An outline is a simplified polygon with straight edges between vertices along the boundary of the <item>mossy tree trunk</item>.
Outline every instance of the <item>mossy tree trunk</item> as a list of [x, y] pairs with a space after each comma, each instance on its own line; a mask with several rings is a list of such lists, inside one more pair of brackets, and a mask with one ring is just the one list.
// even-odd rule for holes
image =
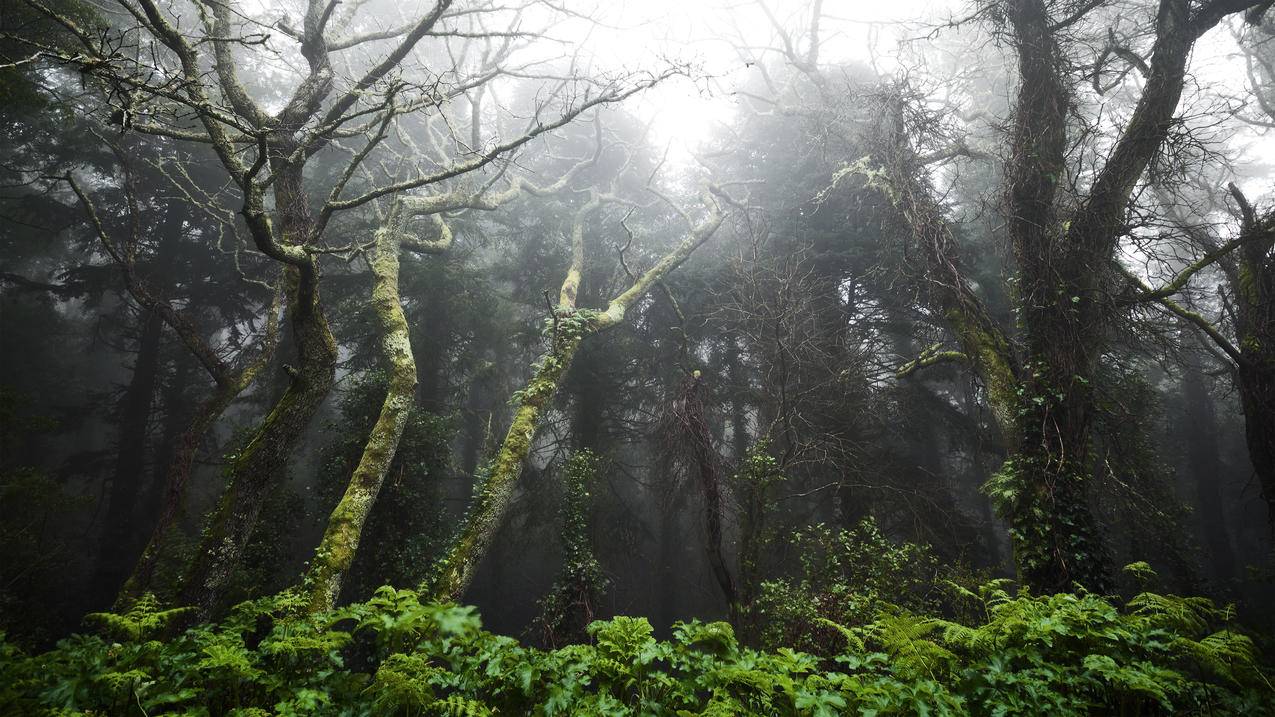
[[1007, 165], [1007, 230], [1018, 271], [1019, 311], [1025, 354], [1020, 376], [1016, 418], [1018, 452], [1004, 468], [1013, 498], [999, 503], [1010, 523], [1019, 569], [1026, 584], [1049, 593], [1071, 589], [1076, 582], [1096, 591], [1107, 585], [1102, 545], [1087, 499], [1091, 473], [1090, 432], [1095, 410], [1090, 385], [1103, 342], [1104, 324], [1097, 308], [1105, 263], [1098, 259], [1115, 248], [1099, 241], [1071, 242], [1058, 222], [1057, 189], [1066, 172], [1068, 92], [1059, 70], [1062, 59], [1044, 0], [1013, 0], [1006, 12], [1017, 43], [1019, 86], [1010, 141], [1011, 162]]
[[1275, 211], [1258, 218], [1238, 189], [1231, 189], [1243, 213], [1238, 262], [1228, 271], [1234, 302], [1237, 361], [1236, 375], [1245, 422], [1246, 441], [1251, 461], [1267, 506], [1271, 536], [1275, 540]]
[[[989, 323], [979, 301], [963, 280], [943, 282], [945, 275], [960, 279], [954, 253], [941, 243], [931, 242], [930, 269], [948, 288], [937, 292], [932, 303], [945, 316], [962, 345], [961, 358], [968, 360], [983, 378], [992, 409], [1013, 453], [994, 483], [998, 509], [1010, 522], [1020, 574], [1029, 587], [1044, 592], [1069, 590], [1076, 582], [1096, 591], [1106, 588], [1107, 577], [1100, 537], [1089, 508], [1087, 492], [1093, 468], [1090, 458], [1090, 432], [1096, 410], [1091, 385], [1108, 330], [1105, 298], [1111, 289], [1110, 273], [1134, 189], [1169, 134], [1185, 83], [1187, 61], [1195, 41], [1227, 16], [1261, 3], [1220, 0], [1194, 5], [1187, 0], [1160, 0], [1155, 20], [1154, 43], [1142, 93], [1085, 195], [1067, 217], [1060, 216], [1056, 191], [1067, 170], [1069, 90], [1062, 74], [1066, 65], [1059, 44], [1059, 25], [1043, 0], [1009, 0], [1005, 14], [1018, 54], [1019, 90], [1014, 109], [1007, 177], [1006, 225], [1017, 268], [1019, 321], [1022, 334], [1021, 361], [1004, 335]], [[871, 180], [884, 173], [888, 190], [905, 210], [917, 173], [899, 173], [888, 164], [885, 172], [864, 171]], [[908, 218], [926, 236], [949, 237], [951, 232], [930, 230], [931, 223]], [[935, 212], [922, 211], [919, 218], [942, 220]], [[937, 359], [937, 355], [914, 362], [913, 369]]]
[[472, 580], [481, 558], [486, 554], [511, 502], [525, 460], [529, 454], [543, 413], [559, 386], [584, 337], [598, 330], [589, 319], [572, 321], [570, 316], [559, 319], [559, 330], [552, 339], [550, 349], [542, 358], [530, 380], [519, 394], [512, 422], [495, 456], [489, 464], [473, 498], [461, 529], [438, 566], [430, 588], [441, 599], [460, 600]]
[[565, 375], [582, 342], [589, 336], [620, 324], [629, 309], [661, 279], [679, 266], [717, 231], [724, 217], [715, 197], [705, 198], [711, 210], [707, 218], [693, 226], [687, 237], [609, 303], [605, 311], [577, 310], [576, 303], [584, 262], [584, 219], [602, 203], [597, 194], [576, 214], [572, 235], [572, 258], [560, 291], [558, 307], [553, 311], [553, 323], [549, 349], [539, 362], [526, 386], [516, 394], [516, 408], [505, 438], [488, 466], [461, 527], [425, 588], [439, 599], [459, 601], [470, 584], [481, 561], [488, 551], [513, 499], [517, 482], [529, 454], [546, 408], [562, 384]]
[[[164, 552], [171, 528], [179, 511], [194, 459], [203, 436], [207, 433], [236, 397], [246, 389], [268, 362], [277, 344], [277, 317], [281, 298], [278, 294], [267, 315], [265, 332], [260, 342], [261, 350], [254, 359], [250, 353], [241, 354], [241, 367], [237, 369], [206, 340], [193, 320], [160, 296], [135, 269], [136, 249], [140, 240], [140, 222], [133, 221], [131, 235], [113, 240], [102, 222], [91, 199], [73, 176], [67, 175], [70, 186], [79, 199], [104, 251], [120, 266], [128, 292], [154, 319], [171, 328], [183, 345], [211, 377], [216, 387], [212, 396], [200, 405], [187, 428], [178, 440], [167, 466], [165, 497], [147, 544], [115, 599], [116, 608], [123, 609], [151, 588], [157, 562]], [[120, 163], [131, 215], [137, 217], [138, 201], [132, 177], [131, 158], [116, 145], [110, 146]]]
[[[363, 530], [396, 454], [410, 412], [414, 403], [417, 375], [407, 321], [403, 311], [399, 289], [400, 254], [400, 234], [392, 224], [378, 231], [369, 263], [373, 279], [372, 304], [381, 332], [381, 358], [388, 376], [386, 395], [375, 423], [368, 437], [361, 457], [343, 494], [328, 520], [326, 528], [303, 582], [303, 590], [309, 599], [309, 609], [314, 612], [331, 609], [338, 599], [343, 579], [353, 562]], [[396, 203], [392, 212], [402, 211]]]
[[[217, 607], [253, 531], [265, 500], [284, 480], [291, 454], [334, 384], [337, 347], [319, 299], [319, 268], [315, 256], [296, 251], [313, 232], [314, 223], [302, 180], [302, 166], [290, 160], [292, 141], [284, 137], [271, 147], [272, 163], [275, 167], [274, 196], [283, 243], [272, 251], [289, 261], [284, 271], [287, 312], [298, 363], [287, 368], [291, 383], [245, 445], [230, 461], [227, 487], [204, 528], [198, 548], [184, 576], [179, 597], [183, 603], [195, 606], [199, 617], [208, 618]], [[259, 203], [244, 209], [250, 224], [271, 225]]]
[[1054, 20], [1042, 0], [1014, 0], [1007, 14], [1018, 44], [1020, 89], [1016, 104], [1008, 174], [1009, 234], [1019, 272], [1019, 307], [1024, 339], [1024, 356], [1018, 419], [1021, 443], [1010, 470], [1018, 496], [1007, 505], [1020, 569], [1027, 584], [1041, 591], [1069, 590], [1076, 582], [1098, 592], [1109, 585], [1102, 542], [1090, 510], [1087, 493], [1092, 471], [1090, 430], [1096, 413], [1093, 384], [1099, 359], [1107, 344], [1111, 272], [1135, 188], [1169, 135], [1186, 82], [1187, 63], [1196, 40], [1227, 16], [1259, 3], [1216, 1], [1197, 4], [1184, 0], [1161, 0], [1157, 9], [1150, 62], [1139, 100], [1076, 209], [1063, 218], [1057, 208], [1057, 187], [1066, 173], [1068, 92], [1062, 78], [1064, 64]]
[[158, 516], [145, 547], [116, 598], [115, 608], [123, 609], [140, 596], [152, 590], [158, 564], [168, 549], [170, 534], [181, 512], [194, 461], [205, 437], [235, 399], [242, 394], [268, 362], [271, 352], [272, 342], [262, 354], [247, 367], [216, 386], [213, 393], [197, 407], [187, 426], [177, 439], [168, 460]]

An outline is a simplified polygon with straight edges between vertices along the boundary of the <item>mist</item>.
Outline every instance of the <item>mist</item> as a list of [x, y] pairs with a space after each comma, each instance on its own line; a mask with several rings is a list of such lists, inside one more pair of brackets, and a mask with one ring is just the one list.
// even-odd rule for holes
[[802, 0], [667, 2], [416, 0], [13, 0], [0, 7], [0, 676], [0, 712], [19, 714], [486, 714], [1257, 714], [1270, 707], [1275, 556], [1275, 19], [1258, 0], [1011, 0], [873, 5]]

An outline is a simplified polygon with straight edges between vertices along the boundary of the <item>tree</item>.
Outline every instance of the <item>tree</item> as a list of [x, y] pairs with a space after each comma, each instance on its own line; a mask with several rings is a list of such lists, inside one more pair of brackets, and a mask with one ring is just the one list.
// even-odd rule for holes
[[[1038, 0], [1015, 0], [982, 8], [1004, 26], [1017, 54], [1018, 87], [1006, 153], [1006, 195], [1003, 214], [1015, 265], [1016, 310], [1020, 341], [990, 323], [977, 295], [960, 272], [957, 245], [926, 180], [925, 154], [915, 148], [901, 104], [893, 113], [898, 125], [886, 131], [896, 139], [885, 163], [882, 185], [892, 192], [918, 239], [928, 246], [932, 307], [946, 317], [961, 346], [960, 354], [981, 375], [991, 404], [1013, 453], [989, 489], [1009, 523], [1023, 580], [1037, 590], [1058, 591], [1079, 583], [1098, 590], [1108, 584], [1101, 540], [1088, 506], [1091, 432], [1095, 415], [1093, 384], [1113, 319], [1106, 297], [1122, 279], [1112, 269], [1120, 242], [1129, 230], [1129, 205], [1147, 169], [1177, 125], [1174, 117], [1184, 89], [1188, 61], [1194, 42], [1229, 15], [1257, 7], [1259, 3], [1216, 1], [1195, 6], [1184, 0], [1160, 1], [1147, 33], [1151, 47], [1144, 85], [1128, 118], [1115, 128], [1104, 159], [1091, 166], [1069, 164], [1069, 119], [1084, 72], [1069, 56], [1077, 49], [1067, 35], [1073, 25], [1103, 21], [1093, 11], [1097, 3], [1082, 4], [1066, 14]], [[1105, 53], [1090, 73], [1102, 73]]]
[[[287, 367], [290, 384], [232, 462], [226, 491], [206, 526], [199, 547], [183, 581], [182, 598], [207, 615], [215, 606], [255, 524], [263, 501], [332, 386], [337, 349], [320, 296], [321, 256], [373, 249], [378, 262], [394, 264], [394, 246], [358, 241], [342, 246], [329, 243], [330, 226], [344, 213], [419, 188], [458, 182], [594, 107], [622, 99], [661, 80], [673, 71], [598, 81], [574, 77], [554, 81], [549, 96], [530, 107], [532, 120], [505, 137], [502, 131], [483, 137], [483, 86], [508, 74], [547, 81], [554, 76], [509, 59], [520, 43], [537, 35], [522, 28], [519, 9], [483, 1], [457, 8], [452, 0], [441, 0], [411, 22], [389, 30], [365, 29], [366, 8], [313, 1], [307, 4], [303, 25], [296, 29], [285, 19], [269, 23], [279, 34], [261, 35], [256, 30], [263, 22], [224, 3], [193, 5], [193, 14], [150, 0], [121, 4], [111, 24], [81, 18], [30, 0], [28, 5], [62, 27], [76, 45], [74, 52], [23, 37], [40, 58], [73, 67], [101, 88], [100, 112], [122, 129], [208, 145], [231, 181], [245, 230], [258, 251], [284, 268], [285, 303], [295, 361]], [[378, 150], [395, 132], [400, 118], [434, 110], [435, 122], [421, 124], [434, 151], [399, 169], [377, 170]], [[271, 87], [280, 100], [266, 104], [262, 89], [251, 87], [240, 77], [252, 61], [270, 64], [274, 55], [302, 60], [302, 71], [276, 64], [288, 87]], [[442, 74], [405, 75], [424, 38], [439, 38], [438, 57], [450, 57], [453, 66]], [[467, 134], [446, 132], [449, 102], [466, 98], [472, 123]], [[391, 449], [400, 411], [391, 411], [370, 442], [373, 454]], [[345, 143], [355, 144], [342, 168], [328, 176], [313, 172], [314, 158], [345, 150]], [[373, 501], [378, 481], [357, 472], [350, 495]], [[378, 277], [378, 302], [392, 310], [391, 265]], [[386, 338], [397, 348], [395, 370], [410, 365], [397, 323]], [[319, 551], [346, 566], [349, 559], [331, 543], [351, 544], [334, 536]], [[481, 195], [503, 172], [471, 189], [461, 195]], [[310, 581], [332, 595], [335, 582], [326, 576]], [[134, 38], [144, 38], [157, 52], [136, 52]], [[369, 61], [354, 54], [366, 50], [374, 58]], [[387, 463], [379, 455], [370, 462], [382, 467]], [[311, 200], [323, 196], [317, 212]]]
[[644, 272], [633, 277], [630, 285], [611, 298], [603, 311], [576, 307], [585, 259], [585, 225], [589, 217], [605, 204], [615, 203], [618, 198], [609, 193], [590, 190], [590, 199], [575, 211], [571, 233], [571, 255], [558, 294], [558, 303], [550, 309], [548, 349], [534, 368], [530, 381], [514, 395], [515, 411], [504, 439], [485, 470], [476, 497], [429, 586], [430, 592], [443, 599], [457, 600], [463, 595], [509, 508], [524, 461], [532, 451], [534, 438], [547, 406], [559, 387], [582, 342], [592, 335], [619, 325], [644, 295], [714, 235], [726, 217], [721, 203], [738, 204], [720, 187], [710, 186], [703, 195], [707, 216], [696, 222], [687, 211], [678, 209], [689, 230], [685, 237]]

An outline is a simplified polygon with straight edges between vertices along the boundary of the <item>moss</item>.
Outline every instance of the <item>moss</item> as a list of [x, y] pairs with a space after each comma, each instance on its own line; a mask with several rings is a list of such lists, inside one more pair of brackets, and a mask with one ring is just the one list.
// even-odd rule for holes
[[331, 515], [304, 582], [311, 610], [317, 612], [332, 608], [339, 594], [343, 578], [353, 563], [365, 525], [379, 494], [402, 437], [411, 408], [417, 379], [408, 326], [399, 295], [399, 246], [396, 233], [378, 232], [376, 250], [369, 262], [374, 277], [373, 306], [382, 330], [382, 360], [388, 366], [389, 382], [379, 415], [369, 435], [359, 462], [343, 495]]
[[1011, 445], [1016, 443], [1016, 428], [1013, 418], [1017, 404], [1018, 380], [1010, 360], [1010, 348], [1004, 336], [980, 326], [979, 322], [960, 309], [950, 309], [944, 313], [962, 345], [965, 354], [971, 361], [984, 383], [992, 412], [1004, 440]]
[[442, 599], [459, 599], [472, 579], [473, 573], [491, 541], [509, 505], [524, 462], [530, 452], [543, 410], [561, 384], [564, 375], [585, 336], [597, 330], [597, 323], [587, 311], [560, 320], [551, 351], [540, 361], [535, 373], [524, 389], [517, 394], [517, 405], [513, 419], [499, 450], [491, 463], [462, 526], [446, 556], [439, 564], [434, 576], [425, 589]]
[[1236, 283], [1240, 300], [1251, 306], [1255, 306], [1259, 302], [1257, 274], [1249, 262], [1242, 262], [1238, 269], [1238, 274]]

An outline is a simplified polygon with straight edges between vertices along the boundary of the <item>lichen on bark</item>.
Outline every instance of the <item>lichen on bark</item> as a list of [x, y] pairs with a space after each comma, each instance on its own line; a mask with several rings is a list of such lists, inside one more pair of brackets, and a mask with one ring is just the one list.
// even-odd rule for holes
[[413, 404], [417, 378], [407, 322], [402, 307], [399, 289], [400, 243], [397, 233], [387, 228], [378, 231], [369, 264], [373, 278], [372, 306], [381, 330], [381, 359], [387, 369], [388, 381], [386, 394], [376, 421], [370, 432], [361, 457], [341, 498], [329, 517], [323, 537], [311, 561], [303, 582], [303, 589], [309, 600], [309, 609], [314, 612], [332, 609], [339, 595], [343, 579], [353, 562], [365, 524], [379, 494], [394, 458]]
[[[713, 195], [724, 197], [720, 190], [712, 187], [705, 201], [710, 210], [707, 218], [692, 227], [685, 238], [611, 301], [603, 312], [576, 308], [574, 304], [580, 267], [583, 261], [583, 221], [587, 211], [577, 212], [573, 234], [572, 260], [566, 271], [560, 298], [564, 303], [554, 309], [551, 324], [549, 349], [535, 368], [532, 378], [514, 397], [516, 408], [511, 424], [499, 449], [489, 464], [459, 531], [422, 590], [444, 600], [460, 600], [509, 508], [524, 463], [531, 451], [544, 411], [559, 387], [582, 342], [590, 335], [617, 325], [623, 320], [628, 309], [658, 281], [675, 269], [710, 238], [722, 224], [724, 216]], [[597, 206], [592, 199], [586, 208]]]

